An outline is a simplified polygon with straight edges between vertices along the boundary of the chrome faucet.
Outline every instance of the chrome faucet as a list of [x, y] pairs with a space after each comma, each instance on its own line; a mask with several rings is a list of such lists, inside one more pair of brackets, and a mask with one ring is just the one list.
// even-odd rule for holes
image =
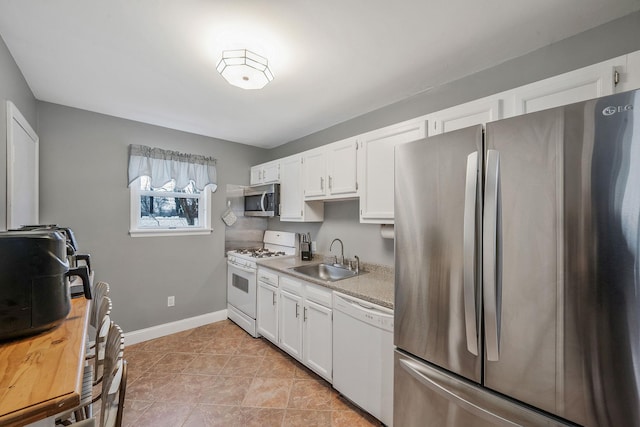
[[344, 249], [343, 242], [338, 238], [336, 238], [331, 242], [329, 251], [331, 252], [333, 244], [337, 241], [340, 242], [341, 248], [341, 259], [339, 263], [338, 264], [338, 259], [336, 255], [335, 258], [335, 264], [343, 265], [344, 263]]

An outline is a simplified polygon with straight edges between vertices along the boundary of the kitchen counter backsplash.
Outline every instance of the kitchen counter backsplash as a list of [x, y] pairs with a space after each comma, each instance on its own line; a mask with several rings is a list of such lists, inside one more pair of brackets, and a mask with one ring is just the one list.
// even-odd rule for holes
[[394, 269], [389, 266], [360, 262], [360, 269], [367, 273], [350, 278], [332, 282], [315, 279], [289, 269], [289, 268], [306, 265], [317, 264], [322, 262], [330, 264], [335, 260], [333, 256], [327, 257], [322, 254], [314, 254], [312, 261], [303, 261], [296, 257], [261, 259], [257, 261], [258, 266], [263, 266], [287, 275], [359, 298], [381, 306], [393, 309], [394, 305]]

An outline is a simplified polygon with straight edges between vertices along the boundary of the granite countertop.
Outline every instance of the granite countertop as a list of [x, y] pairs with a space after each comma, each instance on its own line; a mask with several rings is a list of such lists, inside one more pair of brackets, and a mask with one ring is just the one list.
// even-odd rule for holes
[[394, 275], [393, 268], [375, 264], [361, 263], [361, 267], [366, 273], [354, 277], [333, 282], [316, 279], [291, 270], [289, 268], [300, 266], [320, 263], [325, 261], [322, 256], [314, 255], [314, 259], [310, 261], [302, 261], [297, 257], [275, 258], [261, 259], [257, 261], [258, 265], [281, 273], [349, 295], [389, 308], [394, 309]]

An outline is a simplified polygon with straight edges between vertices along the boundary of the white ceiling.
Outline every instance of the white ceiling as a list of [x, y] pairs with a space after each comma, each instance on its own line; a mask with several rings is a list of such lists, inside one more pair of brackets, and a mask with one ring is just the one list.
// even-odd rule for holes
[[[348, 0], [309, 1], [305, 0], [179, 0], [1, 0], [0, 5], [0, 33], [37, 99], [199, 134], [262, 147], [274, 147], [536, 49], [638, 10], [640, 0], [439, 0]], [[222, 50], [247, 48], [267, 57], [276, 79], [260, 91], [246, 91], [229, 85], [214, 69]]]

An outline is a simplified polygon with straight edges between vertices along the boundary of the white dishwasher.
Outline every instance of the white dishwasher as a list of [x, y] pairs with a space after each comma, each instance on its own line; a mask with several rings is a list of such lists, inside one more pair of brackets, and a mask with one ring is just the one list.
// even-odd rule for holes
[[333, 335], [333, 387], [348, 399], [377, 418], [387, 426], [392, 426], [393, 419], [393, 311], [354, 297], [334, 292]]

